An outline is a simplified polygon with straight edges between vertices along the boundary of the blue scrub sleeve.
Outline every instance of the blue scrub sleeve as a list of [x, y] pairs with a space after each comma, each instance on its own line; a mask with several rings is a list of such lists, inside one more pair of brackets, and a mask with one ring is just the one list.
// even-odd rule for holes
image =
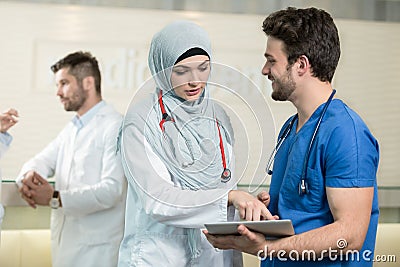
[[326, 177], [326, 186], [335, 188], [364, 187], [372, 187], [376, 181], [376, 173], [379, 160], [379, 148], [376, 140], [364, 124], [351, 121], [353, 123], [343, 124], [337, 127], [333, 130], [327, 146]]

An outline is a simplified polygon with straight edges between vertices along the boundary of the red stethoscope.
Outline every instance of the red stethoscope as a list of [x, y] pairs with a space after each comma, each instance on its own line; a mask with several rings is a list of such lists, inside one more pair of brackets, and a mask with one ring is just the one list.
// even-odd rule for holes
[[[219, 143], [222, 161], [223, 169], [223, 171], [221, 175], [221, 180], [224, 184], [225, 183], [229, 181], [231, 177], [231, 171], [227, 167], [224, 146], [220, 129], [220, 126], [218, 121], [216, 118], [216, 122], [219, 136]], [[164, 123], [168, 121], [172, 122], [176, 121], [166, 112], [165, 107], [163, 103], [162, 96], [162, 90], [160, 90], [158, 100], [160, 108], [162, 115], [162, 119], [159, 124], [161, 131], [164, 132]], [[192, 162], [185, 162], [181, 165], [185, 168], [190, 165], [194, 164], [194, 156], [192, 150], [191, 145], [189, 141], [182, 133], [176, 125], [174, 122], [174, 125], [177, 130], [181, 136], [185, 141], [185, 143], [188, 148], [191, 158]]]

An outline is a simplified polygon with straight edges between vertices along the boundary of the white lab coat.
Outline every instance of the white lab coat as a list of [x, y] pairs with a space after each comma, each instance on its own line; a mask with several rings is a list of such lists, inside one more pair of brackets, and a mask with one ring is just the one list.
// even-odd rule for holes
[[[233, 266], [242, 266], [241, 253], [235, 252], [235, 260], [233, 250], [215, 250], [201, 233], [201, 256], [191, 262], [191, 256], [188, 246], [188, 237], [183, 228], [204, 228], [204, 222], [233, 221], [235, 214], [235, 209], [227, 206], [227, 192], [234, 187], [236, 181], [232, 179], [219, 189], [193, 191], [189, 190], [183, 190], [173, 183], [166, 167], [159, 157], [153, 152], [150, 145], [138, 130], [132, 129], [132, 134], [124, 137], [124, 146], [122, 147], [123, 163], [126, 172], [132, 172], [126, 165], [125, 161], [134, 162], [135, 173], [142, 173], [142, 177], [134, 177], [136, 182], [129, 182], [126, 207], [126, 219], [124, 237], [120, 247], [119, 262], [118, 267], [147, 266], [183, 267], [190, 266], [199, 266], [203, 267], [216, 266], [224, 267]], [[186, 207], [179, 207], [172, 205], [165, 205], [160, 202], [157, 196], [170, 203], [178, 199], [180, 203], [184, 203]], [[231, 155], [232, 148], [228, 145], [229, 155]], [[162, 179], [152, 179], [152, 177], [162, 177]], [[149, 160], [143, 160], [144, 156]]]
[[49, 177], [55, 174], [55, 186], [60, 192], [63, 207], [53, 210], [51, 216], [51, 234], [53, 267], [91, 266], [96, 267], [111, 267], [117, 265], [118, 249], [123, 233], [126, 183], [119, 155], [116, 154], [116, 147], [118, 131], [121, 122], [122, 116], [110, 106], [105, 105], [97, 113], [76, 135], [77, 128], [70, 122], [62, 131], [54, 141], [49, 144], [46, 148], [23, 166], [17, 182], [21, 180], [23, 174], [30, 170], [35, 170], [43, 177]]

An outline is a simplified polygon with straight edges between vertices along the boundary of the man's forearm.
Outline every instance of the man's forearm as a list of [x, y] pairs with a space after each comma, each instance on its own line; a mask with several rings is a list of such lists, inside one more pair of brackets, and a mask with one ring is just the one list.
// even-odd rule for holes
[[360, 250], [360, 239], [364, 241], [365, 235], [363, 237], [362, 234], [352, 230], [351, 227], [345, 227], [341, 222], [334, 222], [334, 223], [300, 234], [285, 238], [273, 240], [266, 240], [262, 255], [264, 257], [275, 257], [286, 258], [299, 255], [303, 257], [302, 260], [314, 260], [317, 258], [322, 258], [336, 255], [340, 253], [340, 251], [345, 252], [348, 250]]

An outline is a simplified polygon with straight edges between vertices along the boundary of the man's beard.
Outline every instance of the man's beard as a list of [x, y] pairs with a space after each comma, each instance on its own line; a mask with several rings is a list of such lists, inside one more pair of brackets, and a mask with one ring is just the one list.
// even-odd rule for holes
[[74, 93], [72, 97], [68, 99], [68, 101], [64, 107], [66, 111], [77, 111], [82, 107], [86, 100], [87, 99], [87, 95], [81, 86], [79, 86], [77, 92]]
[[275, 87], [272, 92], [271, 96], [273, 100], [278, 101], [287, 101], [295, 89], [296, 85], [292, 77], [291, 72], [290, 73], [291, 68], [287, 70], [286, 75], [280, 78], [274, 80], [275, 86]]

